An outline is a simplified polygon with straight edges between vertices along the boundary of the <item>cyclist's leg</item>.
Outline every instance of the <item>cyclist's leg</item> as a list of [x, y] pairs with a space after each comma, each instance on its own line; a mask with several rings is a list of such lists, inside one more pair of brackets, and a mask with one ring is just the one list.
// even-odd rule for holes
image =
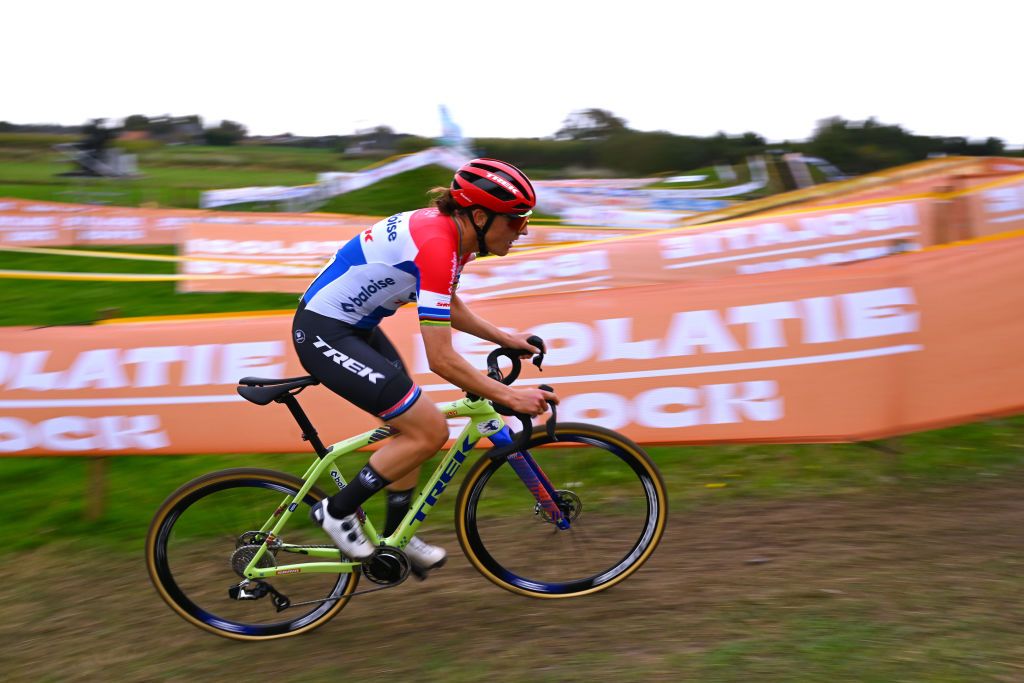
[[418, 479], [420, 465], [443, 447], [448, 438], [447, 424], [434, 404], [427, 400], [418, 400], [399, 417], [389, 419], [388, 423], [399, 430], [399, 434], [393, 437], [371, 456], [369, 460], [374, 469], [391, 482], [389, 488], [396, 490], [403, 490], [415, 487]]
[[442, 447], [447, 438], [447, 427], [436, 407], [428, 401], [419, 401], [420, 391], [406, 372], [396, 351], [380, 331], [358, 330], [330, 318], [300, 308], [296, 315], [293, 334], [296, 352], [304, 368], [324, 385], [350, 402], [396, 427], [400, 432], [375, 453], [366, 467], [345, 489], [329, 499], [332, 516], [347, 516], [383, 486], [397, 481], [403, 484], [414, 476], [419, 464]]
[[[443, 447], [448, 435], [446, 422], [431, 402], [417, 400], [403, 413], [386, 421], [400, 432], [370, 457], [373, 468], [391, 481], [386, 487], [391, 491], [406, 491], [415, 487], [418, 482], [420, 464]], [[405, 366], [398, 352], [381, 328], [375, 328], [367, 337], [367, 343], [396, 367], [405, 372]]]

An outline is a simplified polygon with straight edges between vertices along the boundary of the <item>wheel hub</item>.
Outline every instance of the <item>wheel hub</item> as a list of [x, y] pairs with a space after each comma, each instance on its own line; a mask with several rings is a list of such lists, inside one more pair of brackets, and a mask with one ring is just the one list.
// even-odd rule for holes
[[[576, 520], [579, 516], [582, 510], [582, 502], [578, 495], [571, 491], [565, 490], [558, 490], [556, 493], [556, 502], [563, 515], [571, 522]], [[534, 511], [535, 515], [545, 522], [555, 524], [556, 522], [548, 512], [544, 510], [540, 503], [536, 503]]]

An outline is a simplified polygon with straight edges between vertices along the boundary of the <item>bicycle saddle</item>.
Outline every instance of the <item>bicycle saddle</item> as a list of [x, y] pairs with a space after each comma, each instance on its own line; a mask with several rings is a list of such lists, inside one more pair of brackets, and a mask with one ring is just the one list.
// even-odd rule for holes
[[257, 405], [266, 405], [286, 394], [290, 394], [307, 386], [319, 384], [318, 380], [309, 375], [303, 377], [276, 379], [272, 378], [244, 377], [239, 380], [239, 386], [235, 388], [240, 396]]

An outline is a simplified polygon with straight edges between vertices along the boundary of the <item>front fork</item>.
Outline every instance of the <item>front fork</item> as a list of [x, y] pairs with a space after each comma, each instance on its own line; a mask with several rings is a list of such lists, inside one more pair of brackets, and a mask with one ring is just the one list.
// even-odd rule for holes
[[[542, 509], [556, 525], [560, 529], [569, 529], [570, 521], [557, 503], [558, 494], [547, 476], [529, 452], [525, 449], [505, 456], [507, 462], [522, 480], [524, 484], [533, 495]], [[503, 446], [511, 444], [513, 440], [511, 436], [510, 429], [506, 426], [499, 432], [488, 437], [495, 446]]]

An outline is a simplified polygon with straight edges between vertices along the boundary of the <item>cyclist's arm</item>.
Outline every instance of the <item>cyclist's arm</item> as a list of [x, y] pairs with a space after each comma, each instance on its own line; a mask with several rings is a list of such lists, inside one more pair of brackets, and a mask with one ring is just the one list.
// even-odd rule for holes
[[451, 326], [455, 329], [492, 342], [500, 346], [508, 347], [511, 340], [509, 334], [475, 314], [458, 295], [453, 295], [451, 301]]
[[541, 350], [524, 341], [531, 333], [512, 333], [504, 331], [475, 314], [459, 296], [453, 295], [451, 301], [451, 326], [455, 329], [492, 342], [503, 347], [530, 350], [534, 353], [539, 353]]
[[480, 373], [453, 349], [451, 338], [451, 327], [444, 325], [421, 325], [420, 329], [430, 370], [449, 382], [464, 390], [508, 406], [516, 411], [531, 414], [539, 414], [546, 409], [545, 399], [557, 400], [554, 394], [535, 388], [523, 388], [513, 389]]

